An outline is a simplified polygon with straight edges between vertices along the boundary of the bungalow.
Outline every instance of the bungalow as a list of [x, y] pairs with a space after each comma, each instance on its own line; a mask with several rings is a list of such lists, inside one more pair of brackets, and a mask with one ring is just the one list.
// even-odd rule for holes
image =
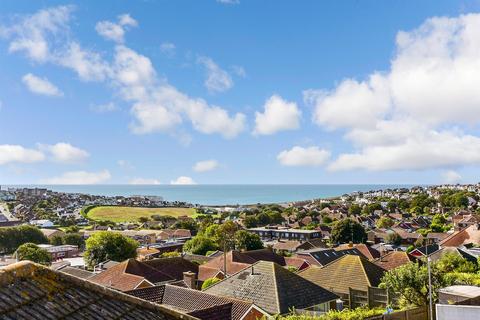
[[418, 260], [415, 257], [403, 251], [392, 251], [383, 255], [379, 258], [373, 261], [376, 265], [388, 271], [404, 265]]
[[350, 295], [351, 289], [367, 293], [371, 287], [378, 287], [382, 277], [386, 270], [369, 261], [362, 256], [352, 255], [348, 254], [322, 267], [312, 266], [298, 273], [298, 275], [340, 296], [342, 300], [348, 301], [352, 302]]
[[211, 286], [205, 290], [206, 293], [218, 296], [232, 298], [247, 301], [252, 301], [262, 309], [271, 315], [286, 314], [291, 313], [293, 308], [298, 311], [305, 310], [314, 311], [317, 313], [323, 313], [336, 308], [336, 303], [337, 295], [312, 282], [308, 281], [296, 274], [285, 269], [281, 266], [273, 262], [264, 261], [260, 261], [252, 265]]

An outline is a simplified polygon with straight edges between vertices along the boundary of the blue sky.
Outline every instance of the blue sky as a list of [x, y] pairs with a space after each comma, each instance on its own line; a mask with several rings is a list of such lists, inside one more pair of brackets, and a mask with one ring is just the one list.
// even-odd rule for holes
[[480, 89], [480, 27], [479, 2], [429, 1], [232, 1], [87, 1], [77, 2], [4, 0], [0, 5], [0, 184], [69, 183], [79, 184], [104, 183], [233, 183], [407, 183], [477, 182], [480, 160]]

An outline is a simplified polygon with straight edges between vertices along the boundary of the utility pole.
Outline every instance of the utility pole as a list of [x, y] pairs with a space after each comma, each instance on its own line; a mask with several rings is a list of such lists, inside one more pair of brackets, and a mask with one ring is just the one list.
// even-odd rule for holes
[[430, 264], [431, 260], [428, 254], [428, 248], [429, 244], [428, 243], [428, 239], [426, 239], [426, 249], [427, 263], [427, 267], [429, 286], [429, 316], [430, 320], [433, 320], [433, 309], [432, 292], [431, 273], [431, 268]]

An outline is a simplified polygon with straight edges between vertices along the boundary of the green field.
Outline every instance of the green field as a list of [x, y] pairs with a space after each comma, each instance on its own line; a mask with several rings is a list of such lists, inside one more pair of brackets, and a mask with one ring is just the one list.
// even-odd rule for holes
[[95, 207], [88, 211], [87, 215], [89, 219], [96, 220], [109, 220], [115, 222], [132, 222], [137, 221], [141, 217], [150, 217], [153, 215], [166, 215], [175, 217], [182, 216], [192, 216], [197, 212], [192, 208], [149, 208], [133, 207], [111, 206], [103, 206], [99, 207]]

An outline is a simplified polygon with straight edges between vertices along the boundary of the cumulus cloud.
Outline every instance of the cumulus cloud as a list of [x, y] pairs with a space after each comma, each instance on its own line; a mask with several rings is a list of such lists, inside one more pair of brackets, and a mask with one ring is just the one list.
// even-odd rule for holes
[[313, 120], [318, 125], [331, 130], [339, 128], [346, 130], [346, 139], [350, 140], [356, 148], [355, 152], [342, 154], [328, 167], [332, 170], [348, 170], [355, 169], [378, 170], [427, 169], [480, 164], [479, 146], [480, 138], [473, 134], [458, 129], [459, 124], [466, 129], [479, 123], [480, 92], [476, 85], [480, 80], [480, 14], [468, 14], [453, 18], [435, 17], [427, 20], [416, 30], [398, 32], [396, 39], [396, 53], [387, 72], [374, 72], [363, 81], [348, 79], [341, 81], [333, 90], [308, 90], [304, 95], [306, 101], [314, 104]]
[[33, 149], [29, 149], [19, 145], [11, 145], [5, 144], [0, 146], [0, 165], [3, 165], [13, 163], [31, 163], [43, 161], [45, 159], [45, 155], [41, 151]]
[[9, 46], [9, 52], [22, 52], [29, 58], [38, 62], [45, 62], [51, 58], [51, 49], [49, 43], [53, 37], [59, 34], [63, 34], [69, 29], [68, 24], [73, 10], [73, 6], [60, 6], [41, 10], [34, 14], [17, 17], [16, 21], [9, 27], [0, 26], [0, 34], [11, 40]]
[[185, 176], [181, 176], [174, 180], [172, 180], [171, 179], [170, 184], [175, 185], [195, 185], [196, 183], [191, 177]]
[[219, 165], [218, 161], [214, 160], [207, 160], [203, 161], [200, 161], [196, 163], [193, 167], [193, 170], [196, 172], [205, 172], [214, 170], [219, 167]]
[[124, 14], [119, 16], [118, 17], [118, 22], [116, 23], [109, 21], [101, 21], [96, 24], [95, 28], [99, 35], [103, 37], [108, 40], [112, 40], [118, 43], [123, 43], [125, 34], [126, 28], [130, 27], [134, 27], [138, 25], [137, 21], [128, 14]]
[[[245, 115], [241, 113], [230, 115], [227, 110], [219, 106], [211, 105], [203, 99], [190, 97], [169, 84], [166, 79], [159, 78], [149, 58], [123, 45], [123, 35], [101, 24], [99, 29], [103, 36], [116, 41], [113, 61], [108, 61], [99, 52], [83, 47], [69, 35], [68, 24], [73, 7], [56, 7], [40, 11], [30, 16], [22, 16], [16, 24], [10, 27], [1, 27], [0, 33], [10, 41], [11, 52], [23, 51], [31, 60], [50, 63], [68, 68], [74, 71], [82, 81], [104, 82], [107, 86], [115, 89], [117, 94], [126, 102], [131, 104], [131, 114], [133, 118], [130, 128], [134, 133], [143, 134], [158, 132], [167, 132], [174, 136], [177, 132], [176, 127], [185, 122], [190, 122], [195, 130], [207, 134], [220, 134], [227, 138], [233, 138], [243, 131], [245, 126]], [[206, 61], [207, 67], [212, 73], [211, 83], [214, 90], [223, 90], [233, 85], [230, 76], [217, 66]], [[138, 24], [130, 15], [120, 15], [114, 24], [121, 26], [123, 31]], [[39, 47], [45, 47], [40, 52], [36, 52]], [[25, 43], [21, 47], [18, 43]]]
[[273, 134], [279, 131], [288, 130], [294, 130], [299, 128], [301, 113], [295, 102], [288, 102], [277, 95], [272, 95], [266, 102], [264, 106], [264, 113], [257, 112], [255, 121], [256, 125], [253, 133], [255, 134], [268, 135]]
[[457, 172], [453, 170], [443, 171], [442, 176], [443, 182], [447, 184], [456, 184], [461, 182], [462, 178], [462, 176]]
[[197, 62], [205, 67], [206, 73], [206, 78], [204, 84], [208, 91], [212, 93], [217, 92], [223, 92], [233, 87], [234, 83], [230, 75], [224, 70], [219, 67], [211, 58], [207, 57], [199, 57]]
[[129, 181], [129, 184], [136, 185], [157, 185], [161, 184], [159, 180], [155, 179], [147, 178], [134, 178]]
[[22, 77], [23, 82], [31, 92], [42, 95], [51, 96], [63, 96], [63, 93], [53, 84], [46, 78], [41, 78], [29, 73]]
[[85, 160], [90, 156], [88, 152], [84, 150], [74, 146], [68, 143], [62, 142], [52, 145], [47, 145], [39, 144], [39, 149], [49, 153], [55, 162], [66, 163], [77, 163], [81, 162]]
[[291, 149], [282, 151], [277, 155], [277, 159], [282, 165], [287, 166], [322, 166], [327, 162], [330, 157], [330, 151], [314, 146], [310, 147], [305, 147], [295, 146]]
[[41, 183], [48, 184], [71, 185], [96, 184], [103, 183], [111, 179], [111, 173], [107, 170], [101, 170], [103, 171], [96, 172], [78, 171], [74, 171], [66, 172], [61, 175], [57, 177], [49, 178], [41, 181]]

